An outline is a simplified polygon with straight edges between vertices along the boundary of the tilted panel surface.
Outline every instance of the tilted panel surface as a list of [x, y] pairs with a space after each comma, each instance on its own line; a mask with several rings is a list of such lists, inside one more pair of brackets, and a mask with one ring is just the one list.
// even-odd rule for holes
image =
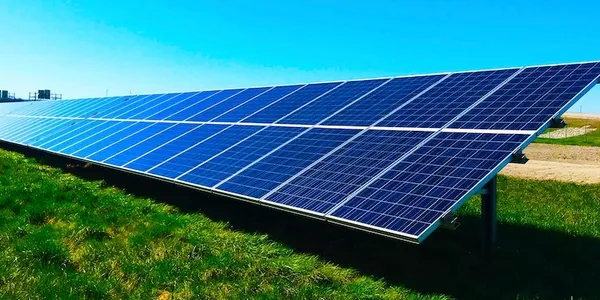
[[246, 102], [251, 100], [269, 90], [271, 88], [251, 88], [246, 90], [229, 98], [225, 101], [218, 103], [202, 112], [189, 118], [188, 121], [209, 121]]
[[[172, 124], [163, 130], [151, 135], [146, 138], [138, 140], [128, 140], [127, 147], [104, 159], [102, 162], [117, 166], [123, 166], [128, 163], [133, 162], [138, 159], [143, 159], [143, 156], [168, 143], [189, 133], [193, 133], [203, 125], [189, 124]], [[143, 168], [141, 165], [151, 164], [143, 170], [149, 169], [152, 164], [148, 162], [140, 164], [139, 169]], [[218, 129], [222, 129], [224, 127], [218, 127]], [[214, 127], [210, 129], [213, 131]]]
[[244, 91], [241, 89], [235, 89], [233, 90], [224, 90], [217, 93], [200, 101], [194, 103], [188, 107], [184, 107], [179, 111], [173, 114], [166, 117], [165, 119], [168, 120], [182, 121], [190, 119], [194, 116], [199, 114], [224, 101]]
[[289, 178], [320, 157], [336, 147], [357, 133], [357, 130], [348, 130], [326, 129], [314, 128], [296, 138], [270, 154], [245, 170], [221, 184], [214, 187], [221, 190], [251, 197], [259, 198]]
[[145, 119], [154, 120], [161, 120], [165, 119], [182, 111], [197, 105], [201, 105], [200, 103], [203, 101], [207, 101], [212, 97], [217, 95], [220, 91], [205, 91], [194, 94], [190, 97], [166, 107], [164, 106], [162, 110], [152, 111], [155, 112], [151, 115], [146, 117]]
[[203, 186], [212, 187], [258, 159], [272, 150], [304, 131], [304, 128], [290, 127], [267, 127], [254, 135], [225, 151], [212, 159], [205, 162], [178, 179]]
[[600, 63], [588, 63], [586, 64], [577, 64], [527, 68], [508, 83], [456, 121], [451, 127], [456, 128], [527, 130], [537, 130], [565, 106], [571, 103], [579, 93], [595, 84], [600, 74]]
[[382, 79], [378, 80], [368, 80], [347, 82], [338, 88], [301, 108], [297, 111], [286, 117], [276, 123], [299, 124], [316, 124], [345, 106], [365, 95], [387, 81], [387, 79]]
[[431, 132], [389, 131], [370, 130], [345, 145], [341, 148], [324, 159], [266, 198], [266, 200], [320, 213], [324, 213], [340, 202], [365, 183], [372, 177], [394, 162], [428, 136], [432, 134]]
[[124, 137], [120, 140], [103, 148], [98, 150], [94, 153], [87, 157], [88, 158], [93, 160], [102, 162], [126, 150], [131, 148], [140, 143], [176, 125], [168, 123], [153, 123], [148, 127], [131, 135], [127, 137]]
[[[174, 156], [168, 158], [161, 164], [148, 171], [151, 173], [170, 178], [176, 178], [187, 171], [191, 170], [200, 163], [205, 161], [241, 140], [246, 138], [262, 128], [258, 126], [232, 126], [213, 136], [198, 143]], [[157, 148], [156, 152], [162, 152], [161, 148]]]
[[227, 112], [214, 120], [218, 122], [237, 122], [246, 118], [273, 103], [281, 99], [290, 95], [301, 88], [302, 88], [302, 85], [293, 85], [289, 86], [282, 86], [276, 87], [261, 95]]
[[326, 125], [368, 126], [375, 124], [373, 123], [385, 116], [389, 113], [444, 77], [444, 75], [432, 75], [430, 76], [404, 77], [393, 79], [388, 83], [339, 112], [334, 115], [322, 124]]
[[167, 133], [167, 135], [158, 136], [150, 141], [150, 147], [147, 148], [148, 143], [137, 148], [144, 151], [131, 158], [133, 159], [124, 165], [125, 167], [144, 172], [164, 163], [169, 159], [175, 156], [189, 148], [201, 142], [210, 138], [214, 135], [226, 129], [229, 126], [221, 125], [203, 125], [196, 126], [191, 130], [184, 132], [179, 135], [169, 135], [174, 132]]
[[450, 76], [430, 90], [380, 122], [377, 123], [378, 126], [391, 127], [411, 127], [440, 128], [492, 90], [515, 73], [519, 69], [510, 69], [506, 70], [457, 73]]
[[402, 235], [420, 237], [430, 225], [436, 222], [504, 161], [528, 139], [529, 135], [458, 133], [449, 133], [441, 132], [359, 193], [329, 215], [337, 218], [386, 230]]
[[339, 86], [342, 82], [336, 82], [334, 83], [310, 84], [291, 94], [272, 103], [256, 113], [243, 120], [243, 122], [256, 123], [273, 123], [298, 109], [299, 108], [325, 94], [335, 88]]

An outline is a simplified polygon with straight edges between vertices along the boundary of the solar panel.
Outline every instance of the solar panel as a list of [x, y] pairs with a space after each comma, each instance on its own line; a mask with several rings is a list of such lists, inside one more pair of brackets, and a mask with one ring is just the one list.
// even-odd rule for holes
[[314, 128], [303, 132], [298, 136], [290, 140], [278, 148], [274, 148], [272, 152], [243, 169], [213, 187], [224, 191], [257, 198], [261, 197], [280, 184], [300, 171], [312, 162], [333, 149], [357, 133], [357, 130], [344, 130], [332, 129]]
[[397, 131], [383, 131], [373, 130], [367, 131], [352, 140], [321, 160], [306, 168], [301, 172], [296, 173], [294, 179], [280, 185], [279, 189], [275, 188], [262, 199], [319, 213], [325, 213], [335, 205], [403, 155], [431, 134], [431, 132]]
[[236, 122], [244, 119], [252, 114], [273, 103], [292, 94], [304, 86], [300, 85], [294, 85], [292, 86], [284, 86], [276, 87], [234, 108], [214, 120], [217, 122]]
[[180, 175], [177, 179], [187, 182], [204, 186], [211, 187], [226, 179], [265, 155], [270, 151], [280, 146], [306, 129], [294, 127], [271, 127], [266, 127], [245, 139], [240, 140], [239, 142], [228, 149], [211, 158]]
[[477, 187], [482, 180], [504, 161], [509, 160], [511, 155], [529, 136], [523, 135], [462, 133], [451, 133], [441, 132], [403, 159], [399, 161], [390, 169], [369, 184], [361, 187], [359, 192], [328, 212], [329, 217], [335, 220], [353, 222], [375, 227], [382, 231], [387, 230], [406, 233], [417, 239], [422, 236], [426, 229], [448, 212], [471, 191]]
[[529, 67], [337, 82], [180, 93], [0, 104], [0, 140], [134, 172], [234, 197], [413, 242], [421, 242], [451, 213], [499, 172], [510, 160], [513, 153], [521, 150], [594, 85], [599, 82], [600, 62], [587, 63]]
[[444, 126], [447, 122], [451, 120], [515, 73], [518, 69], [509, 69], [507, 70], [460, 73], [452, 75], [430, 90], [383, 120], [377, 123], [378, 126], [391, 127], [413, 127], [440, 128]]
[[[159, 164], [148, 170], [149, 173], [155, 174], [171, 178], [175, 178], [198, 165], [198, 161], [202, 162], [207, 160], [239, 141], [244, 139], [261, 129], [261, 127], [255, 126], [231, 126], [207, 139], [202, 140], [174, 156], [166, 158]], [[157, 148], [155, 153], [163, 153], [162, 148]]]
[[415, 96], [422, 92], [444, 78], [444, 75], [432, 75], [430, 76], [421, 76], [396, 78], [351, 105], [343, 110], [330, 117], [324, 124], [329, 125], [364, 126], [369, 126], [373, 124], [377, 121], [405, 103]]
[[327, 83], [307, 85], [289, 95], [271, 103], [265, 107], [260, 109], [248, 117], [242, 120], [242, 122], [257, 123], [273, 123], [286, 116], [292, 113], [303, 106], [317, 99], [330, 92], [341, 85], [340, 81], [335, 83]]
[[[142, 161], [147, 159], [142, 157], [148, 154], [161, 145], [167, 145], [172, 141], [183, 136], [188, 133], [195, 134], [194, 130], [200, 127], [202, 125], [192, 124], [169, 124], [172, 125], [162, 130], [143, 139], [129, 138], [123, 140], [124, 144], [119, 148], [122, 148], [100, 161], [115, 166], [123, 166], [128, 163], [133, 163], [137, 160], [142, 159]], [[205, 132], [203, 135], [213, 133], [213, 127], [206, 127], [201, 130]], [[178, 153], [177, 151], [173, 151], [172, 156]], [[180, 150], [185, 149], [185, 145], [182, 146]], [[192, 145], [191, 142], [188, 147]], [[109, 151], [106, 149], [102, 151]], [[166, 150], [167, 148], [162, 149]]]
[[387, 82], [389, 80], [365, 80], [367, 81], [349, 82], [343, 84], [336, 89], [325, 95], [309, 103], [280, 120], [276, 123], [295, 124], [316, 124], [325, 118], [336, 112], [345, 106], [361, 98]]
[[161, 106], [156, 109], [151, 110], [152, 114], [144, 118], [144, 116], [140, 117], [133, 116], [136, 118], [141, 119], [163, 120], [184, 110], [189, 109], [195, 105], [199, 105], [202, 101], [206, 101], [220, 92], [218, 91], [202, 91], [204, 92], [195, 93], [190, 97], [184, 99], [171, 105]]
[[[127, 162], [124, 166], [135, 170], [145, 172], [162, 164], [200, 143], [211, 138], [226, 129], [230, 126], [224, 125], [198, 125], [191, 128], [182, 128], [184, 130], [180, 135], [176, 135], [170, 132], [166, 135], [157, 136], [154, 138], [147, 140], [145, 144], [137, 149], [142, 151], [134, 154], [133, 159]], [[174, 131], [181, 128], [172, 128]]]
[[[103, 147], [85, 157], [95, 161], [104, 161], [139, 143], [152, 137], [176, 125], [168, 123], [148, 123], [148, 126], [127, 136], [120, 137], [118, 140]], [[103, 145], [108, 143], [102, 142]]]
[[234, 90], [224, 90], [219, 92], [193, 104], [187, 107], [184, 107], [180, 110], [164, 118], [166, 120], [175, 120], [180, 121], [187, 120], [199, 114], [224, 101], [233, 97], [238, 94], [242, 93], [245, 90], [239, 89]]
[[546, 122], [564, 107], [580, 93], [585, 92], [595, 84], [595, 80], [600, 72], [600, 64], [568, 65], [563, 65], [533, 68], [526, 69], [486, 100], [459, 119], [452, 127], [459, 128], [492, 129], [523, 130], [538, 130]]

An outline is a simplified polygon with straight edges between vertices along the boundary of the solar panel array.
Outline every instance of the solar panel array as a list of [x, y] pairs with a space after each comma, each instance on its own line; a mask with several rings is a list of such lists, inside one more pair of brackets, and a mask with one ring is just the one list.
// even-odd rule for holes
[[585, 63], [337, 82], [181, 93], [0, 104], [0, 140], [166, 180], [260, 204], [274, 207], [414, 242], [421, 242], [439, 225], [443, 217], [454, 211], [510, 161], [511, 154], [525, 146], [599, 80], [600, 63]]

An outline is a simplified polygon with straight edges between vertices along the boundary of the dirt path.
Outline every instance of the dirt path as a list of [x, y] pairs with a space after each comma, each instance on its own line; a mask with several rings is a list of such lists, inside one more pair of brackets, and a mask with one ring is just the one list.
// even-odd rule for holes
[[596, 165], [588, 166], [580, 164], [576, 164], [560, 162], [530, 160], [527, 164], [523, 165], [514, 164], [510, 164], [499, 173], [508, 176], [528, 179], [545, 180], [553, 180], [567, 182], [571, 182], [583, 184], [589, 184], [600, 183], [600, 165]]
[[600, 147], [570, 146], [534, 143], [527, 147], [524, 152], [532, 160], [551, 161], [590, 165], [600, 165]]
[[600, 114], [592, 114], [578, 113], [574, 113], [571, 112], [563, 114], [563, 117], [578, 119], [591, 119], [600, 120]]
[[524, 151], [530, 160], [527, 164], [510, 164], [502, 170], [501, 174], [509, 176], [529, 179], [552, 180], [587, 184], [600, 183], [600, 147], [564, 146], [560, 145], [538, 144], [533, 143]]

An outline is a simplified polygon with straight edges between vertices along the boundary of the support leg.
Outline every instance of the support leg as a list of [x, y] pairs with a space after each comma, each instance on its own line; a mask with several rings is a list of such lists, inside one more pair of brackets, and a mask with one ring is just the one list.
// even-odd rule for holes
[[483, 239], [482, 243], [483, 249], [482, 249], [485, 256], [490, 257], [493, 255], [496, 248], [496, 229], [497, 225], [496, 214], [496, 206], [497, 200], [496, 187], [497, 179], [495, 175], [485, 186], [486, 193], [481, 196], [482, 200], [482, 207], [481, 205], [483, 228]]

